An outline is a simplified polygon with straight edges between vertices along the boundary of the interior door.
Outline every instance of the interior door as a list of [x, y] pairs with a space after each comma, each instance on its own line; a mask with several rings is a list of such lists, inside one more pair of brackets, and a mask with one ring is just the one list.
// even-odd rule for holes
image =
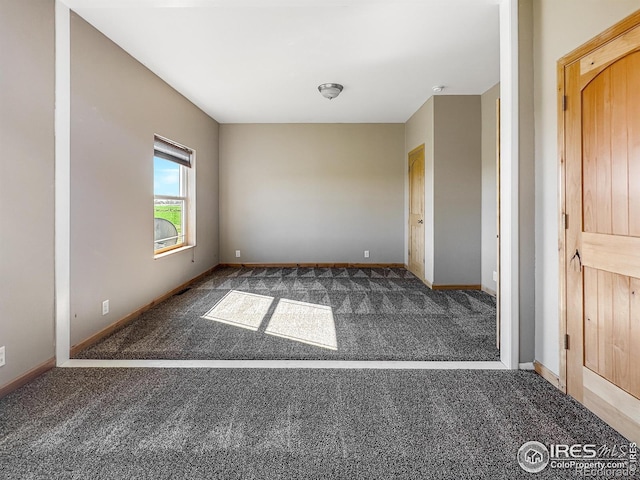
[[424, 281], [424, 274], [425, 264], [424, 260], [425, 252], [425, 238], [424, 215], [425, 201], [424, 197], [425, 193], [424, 187], [425, 183], [425, 149], [424, 144], [409, 152], [409, 240], [408, 267], [411, 272]]
[[567, 392], [631, 440], [640, 442], [640, 26], [635, 25], [613, 39], [602, 38], [593, 42], [591, 50], [564, 67], [565, 108], [563, 118], [566, 191], [565, 203], [566, 221], [564, 257], [565, 299], [567, 330], [566, 372]]

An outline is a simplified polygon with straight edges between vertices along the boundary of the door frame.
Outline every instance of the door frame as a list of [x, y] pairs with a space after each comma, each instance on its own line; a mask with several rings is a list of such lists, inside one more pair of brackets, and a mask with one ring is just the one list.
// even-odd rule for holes
[[519, 19], [518, 0], [500, 0], [499, 8], [500, 26], [500, 152], [501, 156], [500, 169], [500, 221], [498, 226], [500, 241], [499, 267], [500, 291], [498, 296], [500, 316], [500, 360], [507, 369], [520, 369], [519, 346], [520, 339], [519, 326], [520, 319], [519, 310], [520, 289], [519, 274], [519, 161], [520, 155], [519, 146]]
[[559, 388], [566, 393], [567, 389], [568, 366], [567, 361], [568, 334], [567, 313], [567, 295], [566, 280], [567, 276], [566, 243], [567, 222], [566, 211], [566, 176], [565, 153], [565, 134], [566, 128], [564, 111], [566, 90], [565, 85], [565, 69], [571, 64], [578, 61], [603, 45], [624, 34], [640, 24], [640, 9], [558, 60], [557, 67], [558, 89], [557, 105], [558, 119], [558, 182], [559, 202], [558, 221], [559, 243], [559, 332], [560, 363]]
[[[508, 369], [519, 369], [519, 214], [518, 210], [519, 186], [519, 95], [518, 88], [519, 74], [518, 53], [519, 45], [518, 0], [499, 0], [501, 130], [500, 148], [502, 157], [500, 169], [501, 184], [500, 193], [501, 221], [499, 227], [501, 243], [499, 276], [501, 283], [500, 299], [500, 362]], [[56, 109], [55, 118], [55, 189], [56, 193], [55, 212], [55, 301], [56, 305], [55, 322], [56, 366], [73, 366], [70, 360], [70, 232], [70, 200], [69, 196], [70, 174], [70, 106], [71, 98], [70, 75], [70, 0], [55, 0], [56, 35], [55, 40]]]

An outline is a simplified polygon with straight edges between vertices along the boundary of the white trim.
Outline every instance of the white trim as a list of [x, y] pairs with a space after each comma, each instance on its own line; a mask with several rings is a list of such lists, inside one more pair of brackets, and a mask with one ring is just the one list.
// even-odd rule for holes
[[56, 362], [58, 366], [68, 361], [70, 349], [70, 150], [71, 146], [70, 78], [70, 11], [60, 0], [56, 0], [55, 5], [55, 178], [55, 304], [55, 340]]
[[187, 182], [187, 199], [186, 203], [187, 215], [186, 241], [189, 246], [194, 247], [196, 246], [196, 240], [197, 218], [196, 212], [197, 200], [197, 193], [196, 189], [197, 185], [197, 155], [195, 149], [190, 149], [191, 153], [191, 167], [187, 169], [186, 173], [188, 177]]
[[520, 370], [535, 370], [535, 368], [533, 362], [528, 362], [526, 363], [519, 363], [518, 368]]
[[497, 361], [476, 362], [470, 361], [423, 361], [340, 361], [318, 360], [94, 360], [72, 359], [59, 366], [67, 368], [204, 368], [227, 369], [252, 369], [256, 368], [277, 369], [400, 369], [425, 370], [506, 370], [505, 365]]
[[501, 321], [500, 338], [501, 361], [508, 368], [517, 370], [519, 361], [519, 219], [518, 211], [519, 195], [518, 164], [519, 160], [518, 59], [518, 0], [500, 0], [500, 66], [501, 96], [500, 113], [501, 117], [500, 142], [501, 157], [500, 168], [500, 262], [500, 279], [501, 291], [499, 296]]

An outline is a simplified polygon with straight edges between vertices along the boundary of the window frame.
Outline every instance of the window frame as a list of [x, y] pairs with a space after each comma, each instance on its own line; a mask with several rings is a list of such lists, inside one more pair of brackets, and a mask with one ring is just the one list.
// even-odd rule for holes
[[[155, 246], [156, 241], [154, 232], [154, 258], [159, 258], [171, 253], [177, 252], [189, 248], [195, 247], [196, 231], [195, 198], [196, 174], [196, 154], [195, 150], [158, 134], [154, 134], [154, 143], [153, 158], [154, 166], [156, 157], [171, 161], [179, 166], [180, 178], [180, 195], [176, 196], [170, 195], [156, 195], [154, 185], [153, 200], [155, 221], [155, 200], [175, 200], [183, 202], [182, 222], [181, 231], [178, 238], [182, 237], [182, 241], [178, 241], [175, 245], [171, 245], [156, 249]], [[187, 154], [189, 158], [187, 162], [181, 159], [173, 160], [170, 154], [157, 155], [157, 144], [162, 143], [171, 147], [176, 148]], [[155, 183], [155, 167], [153, 174]]]

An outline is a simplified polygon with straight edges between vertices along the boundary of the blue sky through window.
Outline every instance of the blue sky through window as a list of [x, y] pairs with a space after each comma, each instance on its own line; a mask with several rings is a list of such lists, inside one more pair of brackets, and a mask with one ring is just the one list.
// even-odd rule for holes
[[159, 195], [180, 196], [180, 165], [174, 162], [160, 158], [154, 156], [154, 194]]

